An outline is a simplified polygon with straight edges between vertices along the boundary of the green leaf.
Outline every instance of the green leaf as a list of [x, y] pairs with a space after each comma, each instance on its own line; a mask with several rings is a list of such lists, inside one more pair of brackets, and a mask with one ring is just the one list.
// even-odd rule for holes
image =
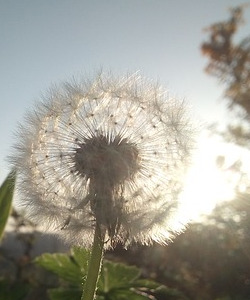
[[172, 290], [156, 282], [150, 280], [144, 279], [139, 279], [140, 275], [140, 270], [136, 267], [132, 266], [128, 266], [124, 264], [120, 263], [115, 263], [108, 261], [104, 261], [104, 262], [100, 277], [98, 284], [98, 288], [97, 293], [100, 297], [104, 295], [105, 300], [122, 300], [128, 299], [135, 300], [156, 299], [152, 294], [157, 294], [172, 295]]
[[[140, 275], [140, 270], [136, 267], [127, 265], [120, 263], [115, 263], [104, 260], [98, 284], [96, 300], [121, 300], [126, 299], [137, 300], [156, 299], [152, 294], [158, 294], [166, 296], [170, 295], [173, 296], [173, 290], [165, 287], [153, 281], [145, 279], [139, 279]], [[46, 269], [54, 273], [71, 284], [71, 286], [49, 290], [49, 296], [51, 300], [80, 300], [82, 292], [83, 277], [87, 275], [88, 260], [90, 256], [90, 252], [84, 249], [75, 246], [71, 251], [71, 255], [67, 254], [44, 254], [34, 260], [35, 262]]]
[[128, 266], [120, 263], [113, 263], [108, 261], [104, 261], [103, 266], [98, 284], [98, 290], [106, 294], [107, 293], [113, 289], [128, 288], [132, 286], [133, 286], [133, 282], [140, 276], [140, 270], [137, 268], [132, 266]]
[[174, 299], [183, 300], [187, 299], [181, 292], [173, 288], [168, 288], [168, 287], [164, 285], [150, 280], [144, 279], [138, 279], [133, 285], [133, 286], [137, 292], [138, 293], [149, 294], [150, 299], [154, 299], [152, 295], [153, 294], [157, 299], [158, 295], [161, 298], [170, 299]]
[[46, 269], [56, 274], [61, 278], [69, 282], [74, 285], [81, 285], [83, 280], [83, 276], [86, 274], [82, 274], [81, 269], [75, 260], [70, 256], [66, 254], [59, 254], [61, 253], [53, 254], [45, 253], [35, 259], [35, 263], [36, 263]]
[[127, 289], [125, 290], [119, 289], [109, 293], [105, 298], [107, 300], [128, 300], [126, 299], [133, 300], [155, 300], [155, 298], [150, 295], [146, 294], [147, 293], [142, 294], [138, 294], [135, 290], [131, 290]]
[[82, 276], [86, 275], [87, 274], [88, 266], [88, 262], [90, 258], [91, 252], [83, 248], [79, 247], [73, 247], [71, 251], [71, 254], [73, 258], [81, 270]]
[[80, 300], [82, 292], [80, 288], [78, 290], [77, 288], [73, 289], [74, 288], [68, 289], [59, 288], [55, 289], [50, 289], [48, 292], [50, 300]]
[[173, 299], [180, 300], [186, 300], [190, 299], [186, 297], [183, 293], [178, 290], [174, 288], [169, 288], [163, 285], [160, 286], [154, 290], [154, 294], [157, 298], [158, 300], [158, 296], [161, 300], [162, 298], [164, 299], [175, 300]]
[[14, 190], [15, 182], [15, 175], [12, 171], [7, 177], [3, 183], [0, 188], [0, 236], [0, 240], [1, 240], [9, 215], [11, 211], [12, 202]]
[[156, 282], [150, 280], [144, 279], [139, 279], [134, 282], [133, 287], [144, 288], [152, 289], [156, 289], [163, 286], [161, 285], [163, 284], [160, 284]]

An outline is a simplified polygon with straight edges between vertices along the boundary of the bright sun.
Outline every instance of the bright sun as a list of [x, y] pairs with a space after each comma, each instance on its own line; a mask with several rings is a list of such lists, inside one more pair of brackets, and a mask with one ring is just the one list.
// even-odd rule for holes
[[184, 220], [197, 220], [202, 215], [210, 213], [219, 202], [233, 199], [234, 193], [234, 186], [228, 179], [225, 173], [216, 166], [216, 157], [221, 154], [226, 154], [229, 150], [225, 148], [226, 145], [208, 138], [201, 138], [194, 159], [194, 163], [187, 176], [183, 193], [182, 192], [181, 199], [183, 208], [181, 213]]

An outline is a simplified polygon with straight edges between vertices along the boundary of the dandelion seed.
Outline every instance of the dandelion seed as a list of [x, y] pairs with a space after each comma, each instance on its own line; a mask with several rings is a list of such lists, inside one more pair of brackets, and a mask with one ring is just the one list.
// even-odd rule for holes
[[192, 146], [192, 127], [187, 117], [184, 103], [170, 98], [164, 90], [137, 75], [114, 79], [110, 76], [100, 75], [92, 81], [66, 83], [50, 90], [44, 101], [40, 101], [35, 110], [27, 114], [26, 123], [20, 127], [16, 152], [11, 159], [18, 172], [18, 187], [22, 203], [26, 206], [27, 214], [33, 221], [50, 229], [67, 241], [87, 247], [91, 246], [96, 223], [105, 230], [107, 243], [103, 246], [108, 249], [118, 242], [128, 245], [133, 241], [145, 244], [153, 242], [165, 243], [176, 234], [178, 219], [178, 193], [180, 189], [182, 176], [185, 170]]

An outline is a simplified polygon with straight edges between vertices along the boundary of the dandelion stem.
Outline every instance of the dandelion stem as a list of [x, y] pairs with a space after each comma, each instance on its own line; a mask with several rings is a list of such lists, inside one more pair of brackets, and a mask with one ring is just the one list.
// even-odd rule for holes
[[98, 224], [96, 224], [94, 240], [90, 259], [88, 269], [87, 278], [85, 283], [81, 300], [93, 300], [95, 297], [96, 288], [101, 266], [103, 255], [104, 237], [105, 235]]

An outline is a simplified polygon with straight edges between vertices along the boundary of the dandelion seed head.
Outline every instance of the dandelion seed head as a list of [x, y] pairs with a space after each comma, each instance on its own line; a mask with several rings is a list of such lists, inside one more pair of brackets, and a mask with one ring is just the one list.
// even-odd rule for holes
[[18, 141], [11, 159], [18, 172], [18, 181], [17, 185], [20, 195], [20, 202], [26, 206], [27, 215], [34, 221], [61, 236], [64, 240], [87, 247], [91, 247], [96, 222], [107, 231], [107, 241], [104, 247], [109, 248], [118, 242], [126, 246], [133, 242], [148, 244], [153, 242], [164, 243], [171, 239], [179, 229], [174, 225], [182, 221], [177, 219], [178, 211], [178, 196], [181, 186], [181, 181], [187, 165], [193, 145], [193, 130], [187, 114], [187, 110], [183, 102], [169, 97], [168, 93], [161, 88], [136, 74], [122, 78], [115, 79], [110, 76], [102, 74], [90, 81], [68, 82], [52, 88], [26, 117], [26, 123], [19, 128]]

